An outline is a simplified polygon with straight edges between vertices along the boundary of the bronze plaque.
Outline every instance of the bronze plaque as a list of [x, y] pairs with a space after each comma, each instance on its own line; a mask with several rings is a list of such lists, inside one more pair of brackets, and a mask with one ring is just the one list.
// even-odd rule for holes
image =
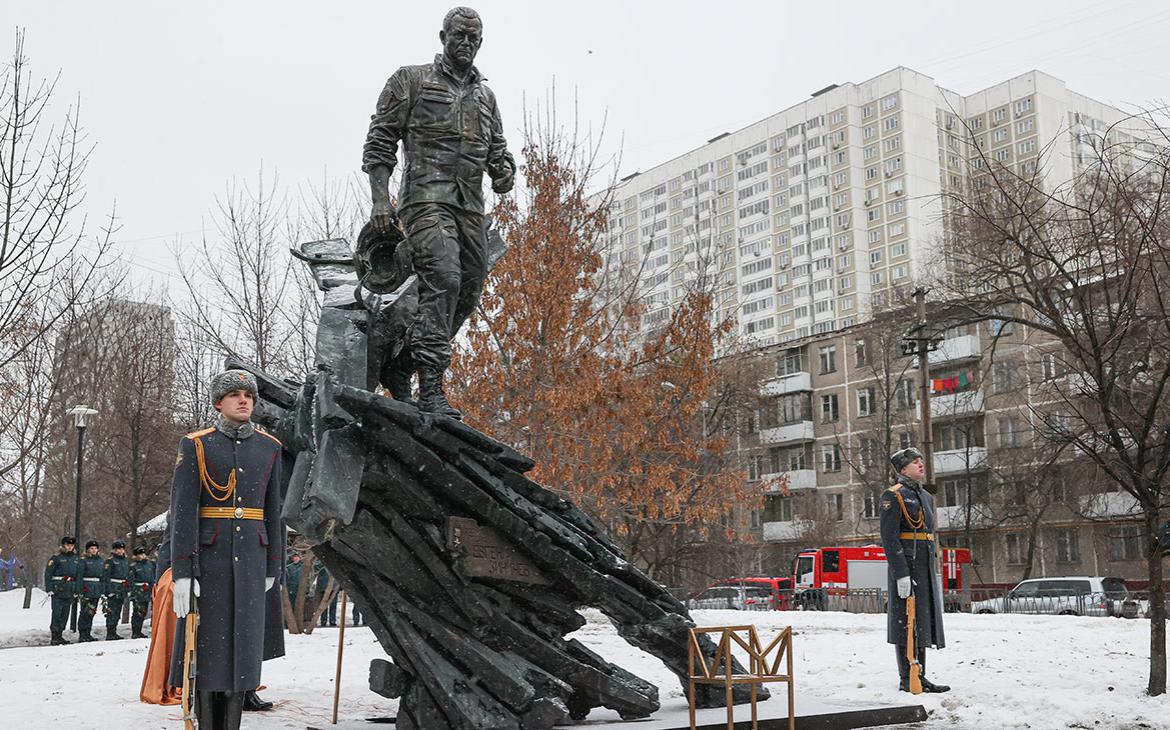
[[489, 527], [480, 525], [473, 519], [462, 517], [449, 517], [448, 543], [451, 548], [461, 550], [463, 554], [462, 563], [469, 577], [497, 579], [531, 584], [546, 585], [551, 584], [530, 560], [516, 550], [495, 531]]

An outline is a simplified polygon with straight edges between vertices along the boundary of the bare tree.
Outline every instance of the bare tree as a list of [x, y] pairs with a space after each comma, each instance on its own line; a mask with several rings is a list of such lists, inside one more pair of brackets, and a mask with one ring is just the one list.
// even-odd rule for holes
[[305, 312], [299, 301], [300, 290], [289, 248], [297, 236], [297, 227], [290, 217], [288, 197], [279, 190], [277, 181], [267, 181], [261, 168], [254, 188], [230, 184], [225, 195], [218, 199], [214, 215], [217, 237], [204, 240], [190, 256], [180, 249], [176, 253], [182, 278], [190, 295], [182, 313], [202, 341], [212, 343], [223, 353], [253, 362], [263, 370], [278, 375], [302, 375], [308, 367], [301, 328], [312, 328], [312, 322], [299, 321]]
[[[1139, 113], [1096, 137], [1094, 152], [1079, 159], [1079, 170], [1070, 183], [1052, 188], [1038, 171], [1046, 167], [1007, 167], [981, 156], [968, 191], [948, 194], [948, 208], [956, 226], [946, 251], [955, 274], [949, 281], [952, 297], [972, 320], [989, 318], [1019, 324], [1059, 342], [1074, 377], [1053, 389], [1069, 418], [1055, 433], [1135, 499], [1141, 508], [1151, 601], [1149, 694], [1158, 696], [1166, 691], [1166, 652], [1164, 587], [1157, 531], [1167, 509], [1166, 485], [1170, 464], [1170, 293], [1170, 136], [1164, 111]], [[1094, 139], [1086, 130], [1078, 130], [1079, 143]]]

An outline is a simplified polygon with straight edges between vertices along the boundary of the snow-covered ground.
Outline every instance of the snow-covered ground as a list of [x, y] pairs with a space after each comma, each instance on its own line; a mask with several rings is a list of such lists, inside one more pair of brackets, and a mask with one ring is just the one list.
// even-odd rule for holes
[[[913, 698], [928, 709], [930, 720], [920, 727], [959, 730], [1011, 728], [1047, 729], [1084, 728], [1115, 729], [1170, 728], [1170, 698], [1145, 697], [1149, 621], [1055, 616], [947, 615], [948, 648], [928, 655], [929, 678], [952, 685], [952, 693]], [[172, 729], [178, 727], [178, 708], [143, 705], [137, 699], [148, 642], [143, 640], [48, 647], [49, 609], [43, 593], [35, 593], [32, 610], [21, 610], [21, 592], [0, 593], [0, 648], [0, 677], [0, 709], [6, 727], [36, 727]], [[794, 626], [796, 690], [799, 695], [887, 704], [911, 702], [911, 696], [897, 691], [892, 647], [885, 643], [885, 615], [803, 612], [695, 611], [696, 620], [706, 625], [755, 623], [765, 641], [781, 626]], [[265, 730], [329, 726], [338, 630], [320, 629], [310, 636], [288, 636], [286, 657], [265, 663], [263, 696], [278, 703], [274, 712], [246, 716], [245, 728]], [[384, 655], [369, 629], [362, 627], [347, 630], [338, 728], [369, 727], [362, 718], [393, 715], [394, 704], [367, 690], [368, 661]], [[592, 649], [659, 685], [662, 699], [683, 697], [679, 684], [656, 659], [628, 646], [599, 613], [587, 612], [589, 622], [575, 636]]]

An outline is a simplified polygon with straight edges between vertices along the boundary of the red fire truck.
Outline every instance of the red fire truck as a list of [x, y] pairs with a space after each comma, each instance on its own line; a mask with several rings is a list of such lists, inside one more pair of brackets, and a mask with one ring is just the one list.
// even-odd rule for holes
[[[798, 607], [823, 610], [839, 604], [859, 603], [859, 597], [878, 597], [876, 590], [886, 591], [887, 587], [887, 564], [883, 548], [873, 544], [858, 547], [832, 547], [802, 550], [795, 559], [793, 574], [793, 603]], [[967, 611], [970, 604], [970, 588], [964, 576], [964, 566], [971, 563], [970, 551], [965, 548], [944, 548], [942, 554], [942, 577], [945, 609], [949, 611]]]

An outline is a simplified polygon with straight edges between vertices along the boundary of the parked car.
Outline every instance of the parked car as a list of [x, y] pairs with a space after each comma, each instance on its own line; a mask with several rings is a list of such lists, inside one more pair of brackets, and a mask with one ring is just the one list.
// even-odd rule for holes
[[999, 613], [1050, 614], [1088, 616], [1111, 616], [1132, 618], [1138, 615], [1138, 603], [1131, 598], [1122, 578], [1074, 576], [1070, 577], [1040, 578], [1022, 581], [1002, 596], [973, 602], [971, 608], [972, 612], [982, 614]]
[[688, 602], [688, 608], [725, 608], [743, 610], [784, 610], [788, 608], [791, 591], [791, 577], [746, 577], [718, 581], [694, 596]]

